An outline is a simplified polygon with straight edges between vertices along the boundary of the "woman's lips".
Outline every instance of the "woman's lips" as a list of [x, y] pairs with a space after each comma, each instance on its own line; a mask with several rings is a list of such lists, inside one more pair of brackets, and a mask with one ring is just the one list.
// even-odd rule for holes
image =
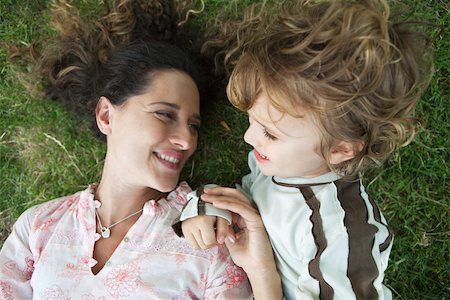
[[166, 167], [172, 170], [177, 171], [181, 168], [182, 156], [180, 153], [177, 153], [172, 151], [168, 152], [167, 151], [162, 153], [156, 152], [155, 154], [159, 161]]

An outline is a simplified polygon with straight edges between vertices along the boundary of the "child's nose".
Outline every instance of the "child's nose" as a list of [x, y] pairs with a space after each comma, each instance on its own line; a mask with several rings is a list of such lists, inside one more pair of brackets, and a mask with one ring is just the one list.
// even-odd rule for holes
[[249, 126], [244, 134], [244, 141], [248, 144], [254, 147], [258, 146], [256, 144], [257, 138], [256, 140], [254, 130], [252, 125], [250, 123], [250, 126]]

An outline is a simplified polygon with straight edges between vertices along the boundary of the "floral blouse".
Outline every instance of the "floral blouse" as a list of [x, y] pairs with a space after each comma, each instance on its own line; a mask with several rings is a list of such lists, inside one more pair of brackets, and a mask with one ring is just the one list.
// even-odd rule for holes
[[144, 206], [143, 213], [127, 234], [100, 272], [94, 275], [90, 269], [98, 262], [92, 257], [95, 241], [100, 237], [96, 231], [95, 203], [92, 186], [71, 196], [64, 197], [30, 208], [20, 216], [0, 253], [0, 299], [80, 299], [84, 300], [131, 299], [252, 299], [251, 291], [245, 274], [242, 269], [234, 265], [225, 247], [221, 246], [206, 250], [195, 250], [190, 248], [185, 240], [176, 235], [170, 225], [178, 218], [186, 200], [186, 195], [192, 190], [184, 181], [164, 199], [158, 201], [150, 200]]

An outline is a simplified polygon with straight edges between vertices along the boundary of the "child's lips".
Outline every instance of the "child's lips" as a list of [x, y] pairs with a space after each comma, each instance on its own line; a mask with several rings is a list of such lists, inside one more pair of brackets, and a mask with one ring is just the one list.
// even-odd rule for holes
[[255, 155], [256, 158], [258, 162], [265, 162], [269, 161], [268, 157], [265, 156], [261, 154], [255, 149], [254, 151]]

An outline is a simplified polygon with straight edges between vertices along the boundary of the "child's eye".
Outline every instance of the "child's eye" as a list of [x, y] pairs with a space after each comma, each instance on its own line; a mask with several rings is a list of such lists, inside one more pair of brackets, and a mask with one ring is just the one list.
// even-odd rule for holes
[[155, 111], [154, 113], [156, 116], [158, 118], [165, 121], [169, 121], [176, 120], [176, 115], [174, 113], [167, 111]]
[[277, 140], [277, 137], [276, 137], [268, 132], [266, 129], [263, 129], [263, 133], [265, 137], [271, 140]]

